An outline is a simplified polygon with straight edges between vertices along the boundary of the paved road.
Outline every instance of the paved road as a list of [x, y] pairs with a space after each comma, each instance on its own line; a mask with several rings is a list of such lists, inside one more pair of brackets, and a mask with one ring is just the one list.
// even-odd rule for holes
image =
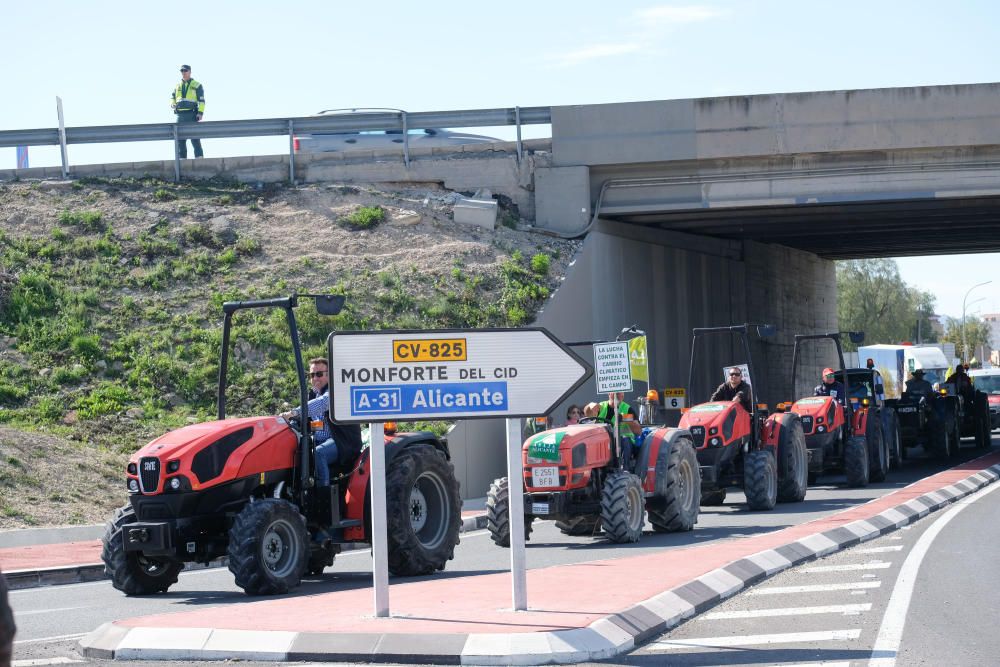
[[748, 666], [797, 664], [898, 666], [911, 665], [996, 666], [1000, 648], [1000, 634], [993, 629], [1000, 620], [1000, 605], [996, 593], [1000, 525], [994, 520], [1000, 510], [1000, 487], [993, 485], [944, 511], [932, 514], [897, 532], [785, 572], [727, 600], [715, 608], [658, 637], [638, 649], [605, 664], [702, 666], [707, 665]]
[[[254, 600], [235, 587], [227, 569], [186, 572], [168, 594], [141, 598], [128, 598], [115, 591], [106, 581], [12, 592], [12, 600], [19, 627], [15, 655], [18, 660], [62, 658], [80, 659], [74, 648], [79, 637], [107, 621], [143, 615], [189, 610], [210, 606], [245, 604]], [[836, 477], [820, 480], [831, 483], [810, 488], [806, 503], [780, 506], [773, 512], [759, 513], [746, 511], [739, 494], [732, 494], [726, 507], [703, 509], [697, 529], [689, 533], [668, 535], [646, 534], [637, 545], [612, 545], [602, 540], [564, 536], [549, 522], [537, 522], [527, 554], [528, 568], [635, 555], [672, 546], [680, 546], [732, 539], [798, 524], [880, 496], [948, 466], [918, 458], [910, 461], [902, 471], [894, 472], [888, 482], [863, 489], [848, 489], [838, 485]], [[509, 571], [509, 551], [494, 546], [485, 530], [464, 534], [455, 559], [438, 577]], [[370, 556], [366, 550], [342, 554], [326, 575], [309, 580], [292, 595], [309, 595], [328, 591], [371, 587]], [[974, 458], [973, 450], [964, 450], [962, 458]]]

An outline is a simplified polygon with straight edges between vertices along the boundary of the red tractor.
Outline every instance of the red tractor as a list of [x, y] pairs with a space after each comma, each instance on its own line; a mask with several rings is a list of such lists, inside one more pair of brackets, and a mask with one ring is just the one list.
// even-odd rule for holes
[[[698, 520], [700, 485], [690, 433], [677, 428], [655, 427], [643, 428], [634, 445], [614, 432], [615, 424], [607, 424], [594, 418], [583, 418], [579, 424], [546, 430], [528, 437], [522, 447], [525, 524], [525, 539], [529, 539], [533, 518], [553, 519], [557, 528], [567, 535], [594, 535], [600, 530], [614, 543], [637, 542], [641, 537], [646, 515], [655, 532], [690, 531]], [[495, 544], [510, 547], [509, 479], [504, 477], [493, 481], [489, 490], [486, 503], [488, 528]], [[646, 335], [633, 326], [622, 330], [619, 338]], [[567, 345], [591, 345], [597, 341], [583, 341]]]
[[[837, 374], [846, 396], [809, 396], [779, 407], [800, 416], [809, 456], [809, 483], [814, 484], [823, 472], [844, 471], [848, 486], [864, 488], [870, 481], [883, 482], [890, 468], [901, 463], [901, 454], [898, 423], [892, 409], [882, 404], [883, 385], [880, 374], [873, 368], [845, 370], [840, 332], [819, 334], [796, 335], [794, 340], [791, 382], [794, 388], [801, 347], [806, 341], [829, 339], [835, 344], [839, 363]], [[848, 332], [852, 343], [859, 344], [864, 340], [864, 332]]]
[[772, 510], [777, 502], [798, 502], [804, 500], [807, 489], [807, 452], [801, 423], [797, 415], [790, 413], [768, 414], [766, 407], [758, 403], [749, 343], [749, 329], [754, 326], [761, 337], [773, 335], [774, 326], [745, 324], [736, 326], [694, 329], [688, 387], [692, 389], [699, 340], [711, 335], [724, 334], [740, 338], [750, 380], [752, 414], [738, 401], [712, 401], [693, 406], [682, 414], [679, 427], [691, 433], [700, 467], [702, 505], [722, 505], [728, 487], [742, 487], [750, 510]]
[[[690, 531], [697, 521], [700, 490], [696, 459], [689, 432], [674, 428], [646, 428], [637, 452], [625, 451], [633, 447], [628, 443], [619, 444], [610, 425], [585, 419], [579, 424], [553, 429], [532, 436], [525, 441], [522, 450], [525, 521], [525, 539], [529, 537], [533, 518], [554, 519], [559, 530], [570, 535], [593, 535], [601, 529], [609, 540], [618, 543], [637, 542], [641, 536], [646, 514], [655, 532]], [[510, 547], [509, 480], [504, 477], [494, 481], [489, 490], [486, 504], [488, 528], [495, 544]]]
[[[206, 563], [225, 556], [239, 586], [250, 595], [281, 594], [299, 585], [304, 574], [317, 575], [333, 562], [343, 543], [371, 542], [371, 519], [368, 448], [347, 469], [333, 470], [331, 487], [314, 486], [314, 430], [323, 423], [272, 416], [226, 419], [226, 383], [232, 314], [243, 309], [279, 308], [284, 310], [291, 338], [300, 391], [300, 415], [307, 415], [308, 392], [294, 311], [301, 296], [314, 297], [320, 314], [336, 315], [345, 302], [342, 296], [294, 295], [288, 298], [223, 303], [224, 319], [218, 394], [218, 421], [187, 426], [159, 437], [131, 456], [125, 473], [130, 502], [117, 510], [103, 537], [102, 560], [115, 588], [131, 596], [167, 591], [186, 562]], [[395, 434], [387, 429], [385, 440], [386, 471], [389, 571], [397, 575], [426, 575], [444, 568], [459, 540], [461, 501], [446, 442], [429, 432]]]

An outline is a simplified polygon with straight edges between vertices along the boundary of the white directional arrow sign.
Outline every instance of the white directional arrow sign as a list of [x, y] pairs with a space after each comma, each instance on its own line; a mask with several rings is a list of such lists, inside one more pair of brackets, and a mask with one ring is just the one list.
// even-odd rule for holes
[[592, 368], [543, 328], [513, 329], [451, 330], [335, 333], [329, 339], [331, 404], [333, 419], [338, 422], [366, 422], [439, 419], [516, 417], [546, 414], [592, 375]]

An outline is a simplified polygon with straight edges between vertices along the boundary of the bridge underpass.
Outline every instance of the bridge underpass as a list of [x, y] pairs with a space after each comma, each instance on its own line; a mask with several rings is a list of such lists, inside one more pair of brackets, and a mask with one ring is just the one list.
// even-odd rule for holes
[[[612, 340], [624, 326], [636, 324], [649, 334], [652, 382], [656, 388], [686, 386], [692, 327], [758, 322], [776, 324], [778, 336], [754, 343], [755, 380], [765, 403], [794, 398], [789, 375], [793, 334], [837, 330], [835, 259], [1000, 251], [1000, 84], [809, 93], [552, 108], [552, 152], [550, 164], [535, 164], [535, 211], [538, 225], [566, 235], [586, 235], [586, 242], [571, 273], [536, 321], [564, 340]], [[484, 494], [490, 479], [505, 471], [502, 423], [463, 422], [450, 435], [466, 497]], [[721, 374], [723, 365], [744, 361], [735, 346], [721, 340], [699, 352], [699, 375]], [[801, 372], [815, 376], [831, 359], [819, 349], [807, 353]], [[586, 386], [566, 402], [582, 403], [599, 397]], [[558, 423], [566, 411], [562, 405], [552, 413]]]

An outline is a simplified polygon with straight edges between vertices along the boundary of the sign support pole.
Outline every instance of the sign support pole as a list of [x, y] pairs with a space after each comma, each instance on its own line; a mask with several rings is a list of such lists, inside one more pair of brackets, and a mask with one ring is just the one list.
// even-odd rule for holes
[[507, 444], [509, 507], [510, 547], [513, 611], [527, 611], [525, 543], [524, 534], [524, 520], [523, 468], [520, 425], [520, 420], [509, 417], [506, 421], [507, 429]]
[[375, 616], [382, 618], [390, 616], [388, 583], [386, 497], [385, 466], [384, 426], [382, 422], [370, 423], [370, 468], [372, 515], [372, 543]]

